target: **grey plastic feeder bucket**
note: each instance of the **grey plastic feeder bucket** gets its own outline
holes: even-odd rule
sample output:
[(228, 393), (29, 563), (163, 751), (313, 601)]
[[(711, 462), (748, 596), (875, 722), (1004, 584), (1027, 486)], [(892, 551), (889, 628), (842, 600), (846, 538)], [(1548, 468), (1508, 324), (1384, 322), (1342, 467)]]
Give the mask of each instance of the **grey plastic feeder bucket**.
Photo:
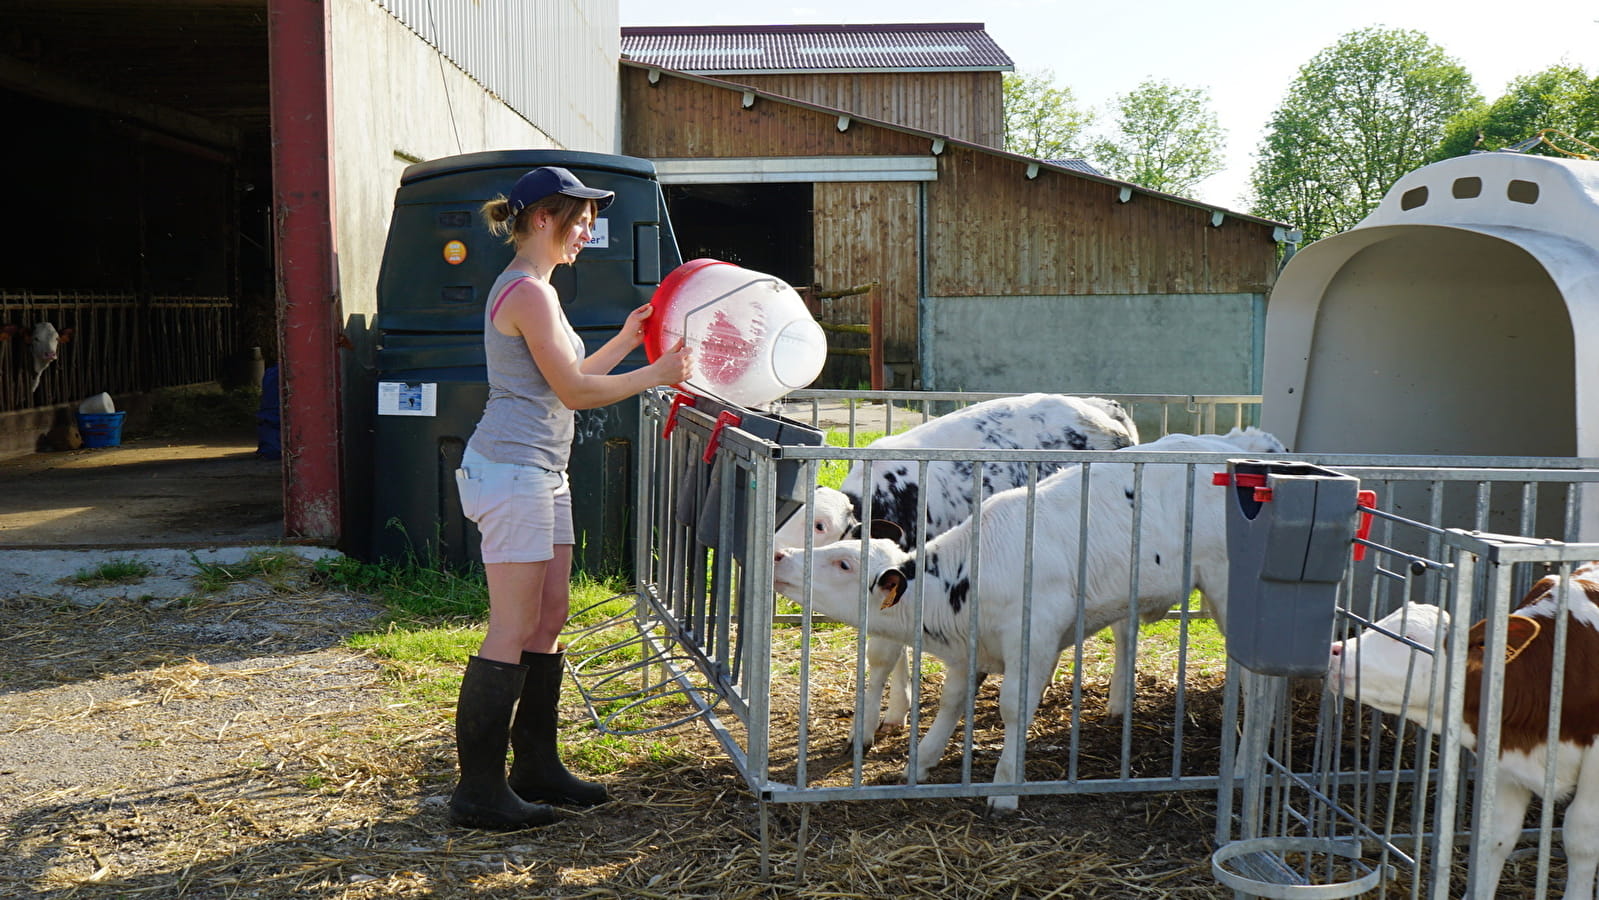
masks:
[(1227, 541), (1229, 560), (1228, 614), (1226, 618), (1227, 652), (1234, 661), (1258, 674), (1295, 677), (1318, 677), (1326, 671), (1338, 587), (1350, 562), (1360, 480), (1307, 463), (1233, 460), (1228, 468)]

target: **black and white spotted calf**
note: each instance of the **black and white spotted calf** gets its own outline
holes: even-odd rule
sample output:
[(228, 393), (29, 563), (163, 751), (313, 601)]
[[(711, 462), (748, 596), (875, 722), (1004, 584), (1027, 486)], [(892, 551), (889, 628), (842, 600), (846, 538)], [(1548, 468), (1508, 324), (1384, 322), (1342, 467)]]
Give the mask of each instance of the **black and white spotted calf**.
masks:
[[(874, 449), (917, 448), (992, 450), (1113, 450), (1139, 444), (1138, 430), (1120, 403), (1104, 398), (1035, 393), (980, 402), (928, 421), (902, 433), (881, 438), (871, 445)], [(915, 514), (921, 493), (927, 496), (926, 537), (933, 538), (970, 517), (980, 474), (981, 498), (1028, 482), (1027, 464), (962, 461), (929, 463), (926, 486), (919, 483), (916, 463), (895, 461), (871, 462), (857, 461), (840, 486), (850, 504), (855, 526), (861, 521), (865, 497), (870, 496), (870, 518), (893, 522), (905, 533), (900, 545), (907, 550), (917, 545), (920, 527)], [(1039, 479), (1063, 467), (1059, 464), (1040, 464)]]
[[(969, 572), (973, 538), (971, 518), (928, 542), (918, 555), (883, 537), (871, 540), (865, 564), (871, 599), (866, 605), (868, 633), (906, 645), (921, 635), (923, 648), (944, 660), (947, 671), (939, 710), (922, 743), (926, 750), (916, 761), (918, 780), (925, 780), (969, 705), (968, 637), (975, 630), (977, 671), (1006, 675), (1000, 691), (1000, 710), (1007, 727), (1004, 747), (995, 771), (995, 783), (1014, 781), (1022, 737), (1061, 652), (1075, 641), (1079, 617), (1086, 635), (1111, 627), (1118, 641), (1111, 704), (1126, 710), (1125, 675), (1133, 664), (1133, 642), (1127, 634), (1133, 525), (1137, 516), (1139, 572), (1136, 608), (1140, 618), (1157, 618), (1197, 586), (1219, 622), (1225, 618), (1228, 570), (1223, 492), (1211, 486), (1211, 474), (1227, 470), (1225, 460), (1195, 465), (1191, 510), (1188, 464), (1146, 463), (1136, 493), (1134, 464), (1095, 462), (1087, 479), (1089, 531), (1080, 532), (1084, 482), (1080, 467), (1066, 467), (1035, 487), (1030, 607), (1023, 607), (1027, 489), (1013, 487), (983, 501), (976, 582)], [(860, 542), (847, 540), (805, 551), (781, 548), (775, 552), (774, 583), (780, 594), (802, 601), (806, 568), (811, 568), (813, 609), (859, 627)], [(1281, 442), (1258, 429), (1235, 430), (1226, 436), (1171, 435), (1128, 450), (1244, 454), (1281, 452)], [(995, 796), (989, 803), (996, 810), (1016, 809), (1016, 796)], [(1085, 593), (1079, 594), (1079, 545), (1086, 545)], [(921, 617), (915, 615), (916, 580), (924, 580)], [(1191, 552), (1191, 568), (1183, 569), (1185, 545)], [(1020, 684), (1025, 648), (1027, 683)]]
[[(839, 491), (818, 487), (814, 509), (797, 512), (776, 535), (776, 547), (803, 547), (805, 527), (813, 530), (813, 547), (859, 535), (865, 497), (870, 496), (870, 518), (898, 525), (901, 549), (914, 549), (923, 530), (928, 541), (966, 520), (980, 498), (1028, 483), (1028, 468), (1025, 464), (965, 461), (937, 461), (927, 464), (927, 484), (919, 484), (918, 463), (907, 461), (873, 461), (868, 475), (865, 461), (856, 461)], [(1035, 393), (979, 402), (873, 442), (872, 448), (975, 450), (1113, 450), (1138, 444), (1138, 430), (1120, 403), (1104, 398)], [(880, 729), (886, 732), (902, 727), (910, 706), (910, 679), (903, 645), (874, 636), (867, 646), (869, 704), (865, 732), (868, 744), (875, 740)], [(921, 495), (928, 499), (925, 525), (918, 524), (916, 512)], [(1042, 480), (1063, 464), (1039, 464), (1037, 477)], [(878, 704), (886, 684), (889, 690), (888, 709), (880, 718)]]

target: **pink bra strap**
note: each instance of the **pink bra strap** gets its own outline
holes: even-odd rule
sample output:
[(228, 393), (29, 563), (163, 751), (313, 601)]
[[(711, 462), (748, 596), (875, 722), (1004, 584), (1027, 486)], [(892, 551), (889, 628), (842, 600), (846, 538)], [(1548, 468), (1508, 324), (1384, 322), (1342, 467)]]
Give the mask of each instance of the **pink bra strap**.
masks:
[(532, 276), (522, 275), (508, 283), (495, 300), (490, 311), (489, 317), (491, 322), (497, 314), (498, 310), (511, 289), (522, 280), (530, 280)]

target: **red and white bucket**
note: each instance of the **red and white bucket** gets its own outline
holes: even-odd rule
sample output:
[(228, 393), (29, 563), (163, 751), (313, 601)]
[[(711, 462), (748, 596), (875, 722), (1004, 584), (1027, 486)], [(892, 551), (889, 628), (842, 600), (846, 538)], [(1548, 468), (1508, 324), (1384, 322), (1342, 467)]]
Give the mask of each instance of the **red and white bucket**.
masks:
[(808, 385), (819, 375), (827, 358), (826, 336), (793, 288), (781, 279), (714, 259), (695, 259), (675, 268), (658, 287), (651, 302), (656, 310), (645, 325), (645, 352), (652, 362), (682, 338), (692, 352), (694, 375), (680, 387), (745, 407), (761, 406)]

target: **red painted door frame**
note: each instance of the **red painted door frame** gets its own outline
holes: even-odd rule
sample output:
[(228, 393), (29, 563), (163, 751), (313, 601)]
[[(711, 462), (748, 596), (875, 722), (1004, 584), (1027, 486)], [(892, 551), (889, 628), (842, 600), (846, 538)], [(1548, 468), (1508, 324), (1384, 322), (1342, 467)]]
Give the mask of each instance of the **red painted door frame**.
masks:
[(330, 135), (329, 10), (325, 0), (268, 0), (273, 190), (282, 429), (285, 532), (288, 537), (336, 544), (341, 536), (341, 392), (337, 342), (343, 327), (337, 285)]

